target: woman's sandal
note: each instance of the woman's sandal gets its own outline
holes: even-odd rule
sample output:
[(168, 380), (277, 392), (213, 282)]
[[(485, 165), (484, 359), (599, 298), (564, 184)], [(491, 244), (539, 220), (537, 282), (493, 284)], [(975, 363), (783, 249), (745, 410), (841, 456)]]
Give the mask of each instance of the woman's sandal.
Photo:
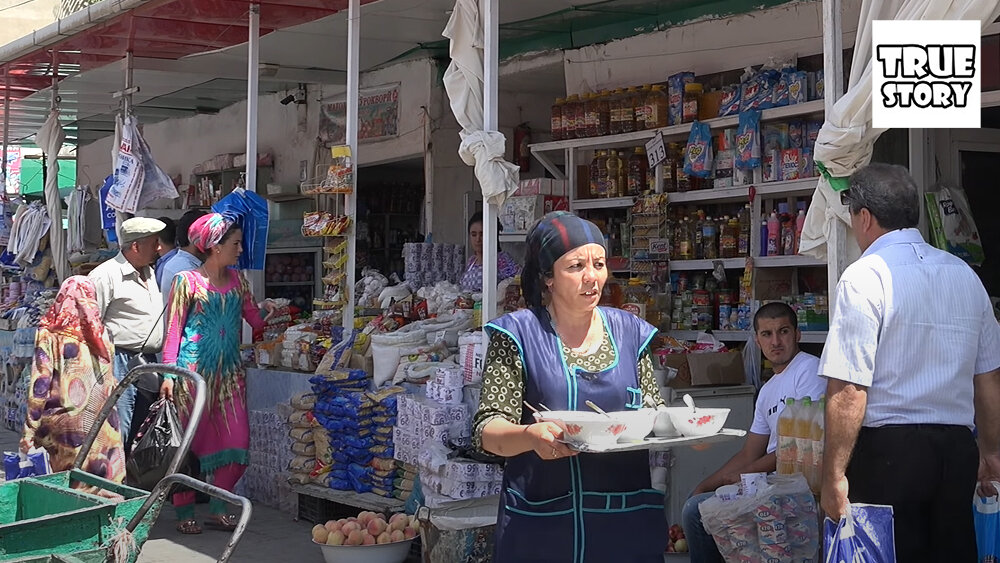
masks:
[(202, 529), (195, 520), (191, 519), (178, 522), (175, 529), (180, 533), (186, 535), (196, 535), (202, 533)]
[(235, 530), (237, 525), (238, 517), (232, 514), (226, 514), (228, 515), (213, 516), (203, 522), (203, 525), (207, 528), (220, 531), (225, 531), (230, 532)]

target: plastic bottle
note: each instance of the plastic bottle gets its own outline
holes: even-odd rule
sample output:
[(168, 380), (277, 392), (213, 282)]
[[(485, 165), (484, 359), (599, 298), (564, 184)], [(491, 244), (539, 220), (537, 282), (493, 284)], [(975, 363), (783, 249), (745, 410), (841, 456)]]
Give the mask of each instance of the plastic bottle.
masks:
[(622, 186), (620, 186), (621, 171), (623, 164), (622, 160), (619, 156), (618, 152), (613, 150), (608, 153), (606, 164), (607, 172), (607, 190), (606, 197), (612, 198), (617, 197), (621, 197), (623, 194)]
[(805, 222), (805, 211), (800, 209), (796, 217), (795, 223), (795, 227), (794, 250), (795, 254), (799, 254), (801, 237)]
[(802, 399), (795, 421), (796, 437), (796, 455), (795, 472), (802, 473), (806, 478), (810, 474), (813, 466), (811, 437), (812, 423), (814, 416), (814, 408), (810, 397), (806, 397)]
[(585, 137), (593, 137), (597, 136), (598, 111), (597, 104), (597, 95), (594, 93), (588, 93), (583, 95), (584, 117), (584, 121), (586, 133)]
[(632, 313), (642, 319), (646, 320), (650, 310), (651, 294), (640, 278), (631, 278), (625, 290), (624, 301), (622, 309)]
[(590, 197), (594, 198), (607, 197), (607, 155), (605, 151), (597, 151), (590, 165)]
[(627, 184), (628, 188), (628, 195), (633, 196), (639, 195), (647, 189), (648, 160), (645, 151), (644, 147), (636, 147), (633, 153), (628, 160), (628, 180)]
[(668, 112), (669, 100), (663, 85), (654, 85), (646, 98), (646, 106), (647, 106), (645, 118), (646, 124), (646, 129), (656, 129), (668, 126)]
[(692, 260), (694, 257), (691, 222), (689, 218), (684, 218), (683, 222), (679, 224), (677, 237), (678, 243), (678, 256), (680, 260)]
[(692, 250), (692, 259), (701, 259), (705, 258), (704, 253), (704, 241), (705, 215), (702, 210), (698, 210), (696, 214), (696, 218), (694, 222), (694, 230), (692, 240), (694, 247)]
[(623, 90), (619, 88), (613, 91), (609, 99), (609, 130), (610, 134), (618, 134), (622, 132), (622, 114), (621, 110), (623, 101)]
[(760, 230), (760, 238), (761, 242), (760, 249), (760, 256), (767, 256), (768, 229), (767, 222), (766, 220), (762, 220)]
[(564, 139), (564, 130), (562, 113), (565, 102), (565, 98), (556, 98), (555, 102), (551, 108), (551, 132), (553, 140), (560, 140)]
[(629, 156), (623, 151), (619, 151), (617, 155), (620, 161), (620, 165), (618, 173), (618, 179), (617, 186), (618, 192), (617, 197), (623, 197), (628, 195)]
[(812, 421), (810, 434), (812, 450), (812, 463), (810, 487), (814, 493), (818, 493), (821, 488), (823, 459), (825, 440), (825, 398), (821, 397), (814, 411), (814, 415)]
[(564, 138), (569, 139), (585, 137), (585, 127), (583, 111), (583, 106), (579, 95), (573, 94), (568, 97), (564, 106), (563, 113), (565, 119), (564, 124)]
[(719, 224), (714, 221), (712, 217), (707, 217), (703, 223), (703, 246), (702, 257), (706, 259), (719, 259)]
[(781, 240), (780, 244), (781, 248), (781, 254), (789, 256), (795, 254), (795, 249), (794, 220), (791, 215), (785, 214), (781, 216)]
[(766, 222), (767, 230), (766, 247), (766, 256), (776, 256), (780, 254), (780, 222), (776, 213), (773, 210)]
[(629, 87), (622, 99), (621, 110), (621, 125), (623, 133), (635, 132), (635, 109), (638, 91), (635, 87)]
[(778, 417), (778, 443), (776, 451), (778, 474), (794, 474), (797, 455), (797, 444), (795, 432), (795, 422), (798, 409), (793, 398), (786, 398), (785, 407)]
[(740, 211), (738, 217), (739, 232), (737, 246), (737, 252), (738, 256), (748, 256), (750, 252), (751, 220), (750, 222), (751, 211), (750, 206), (748, 203)]
[(738, 218), (726, 216), (723, 224), (721, 228), (719, 246), (721, 258), (736, 258), (738, 255), (738, 240), (740, 233), (740, 228)]
[(604, 90), (596, 97), (597, 117), (596, 131), (598, 136), (608, 135), (610, 132), (610, 101), (611, 95), (609, 91)]
[(636, 104), (634, 112), (635, 128), (636, 132), (647, 129), (647, 116), (650, 110), (649, 101), (649, 95), (652, 91), (652, 85), (646, 84), (640, 89), (636, 98)]

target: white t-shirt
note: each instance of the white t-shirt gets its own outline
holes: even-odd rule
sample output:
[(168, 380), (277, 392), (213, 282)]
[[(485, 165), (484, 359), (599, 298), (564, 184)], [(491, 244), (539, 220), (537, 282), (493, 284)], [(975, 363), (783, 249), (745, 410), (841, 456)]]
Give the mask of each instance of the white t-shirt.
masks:
[(778, 418), (785, 406), (785, 399), (789, 397), (798, 400), (807, 397), (817, 400), (826, 393), (827, 380), (818, 375), (819, 357), (800, 351), (781, 373), (774, 375), (760, 390), (755, 407), (754, 419), (750, 431), (755, 434), (769, 435), (767, 453), (775, 452), (777, 446)]

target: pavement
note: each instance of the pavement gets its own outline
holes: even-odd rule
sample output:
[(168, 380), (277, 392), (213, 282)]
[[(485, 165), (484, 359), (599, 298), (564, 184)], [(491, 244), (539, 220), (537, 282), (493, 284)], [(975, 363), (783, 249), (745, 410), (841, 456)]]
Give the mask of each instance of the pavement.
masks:
[[(293, 561), (297, 563), (324, 563), (321, 551), (311, 543), (310, 531), (313, 525), (304, 521), (295, 521), (291, 515), (262, 506), (254, 506), (250, 524), (230, 561), (237, 563), (275, 563)], [(168, 506), (162, 511), (149, 539), (143, 547), (137, 563), (208, 563), (215, 562), (224, 549), (231, 536), (226, 533), (207, 530), (202, 535), (184, 536), (174, 530), (175, 521), (172, 508)], [(0, 451), (15, 451), (19, 435), (6, 429), (0, 429)], [(198, 518), (202, 519), (207, 515), (208, 505), (198, 505)], [(0, 483), (3, 476), (0, 471)]]

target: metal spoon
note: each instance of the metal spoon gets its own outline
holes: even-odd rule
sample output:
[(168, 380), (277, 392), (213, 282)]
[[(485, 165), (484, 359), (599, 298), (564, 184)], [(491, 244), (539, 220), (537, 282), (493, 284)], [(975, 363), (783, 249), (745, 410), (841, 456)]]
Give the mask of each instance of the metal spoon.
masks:
[(544, 410), (550, 412), (553, 411), (543, 403), (539, 402), (539, 406)]
[(591, 401), (586, 399), (585, 404), (592, 409), (600, 414), (604, 415), (605, 417), (612, 418), (611, 416)]
[(540, 415), (540, 417), (542, 413), (535, 407), (531, 404), (526, 401), (523, 401), (523, 404), (526, 406), (536, 414)]
[(687, 406), (692, 409), (692, 412), (696, 412), (696, 407), (693, 399), (690, 394), (685, 394), (682, 399)]

